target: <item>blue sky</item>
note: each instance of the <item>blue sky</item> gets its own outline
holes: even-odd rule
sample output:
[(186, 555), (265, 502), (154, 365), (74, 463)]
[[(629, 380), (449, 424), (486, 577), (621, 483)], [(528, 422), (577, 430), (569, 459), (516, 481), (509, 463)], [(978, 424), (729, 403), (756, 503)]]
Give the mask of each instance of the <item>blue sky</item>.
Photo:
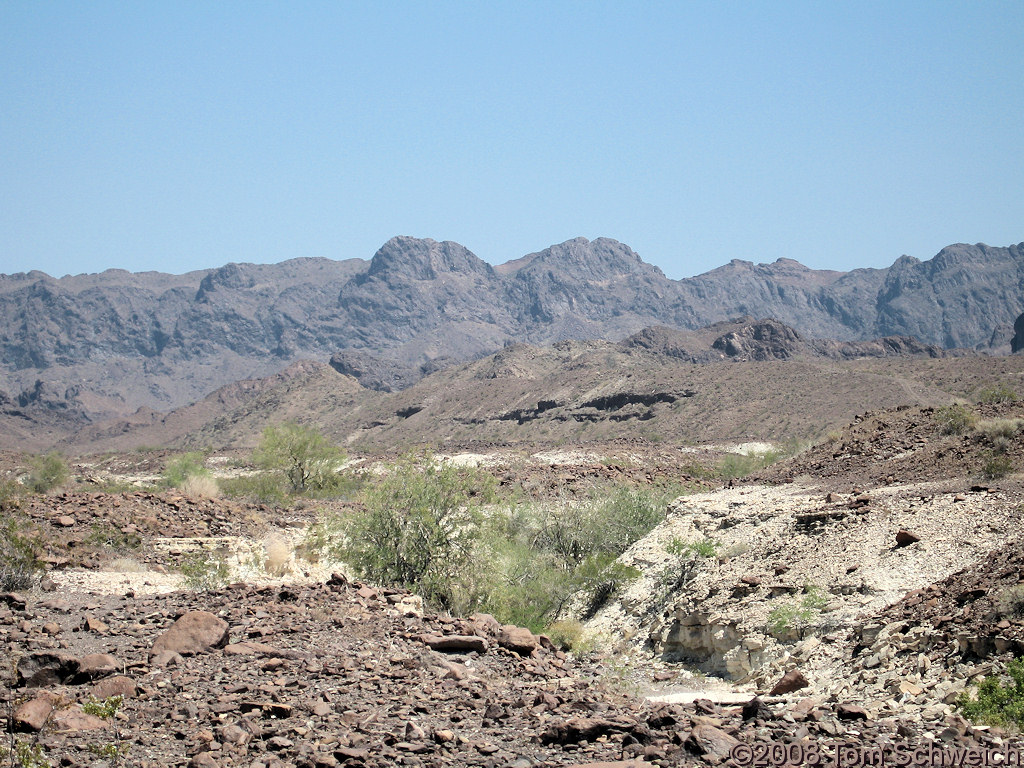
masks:
[(887, 265), (904, 253), (925, 259), (953, 241), (1004, 245), (1024, 241), (1024, 62), (1024, 2), (599, 2), (164, 2), (8, 2), (0, 3), (0, 273), (40, 269), (56, 275), (118, 268), (180, 272), (236, 261), (271, 262), (302, 256), (366, 258), (396, 234), (456, 240), (495, 264), (576, 236), (618, 238), (674, 278), (697, 274), (736, 257), (764, 263), (786, 256), (820, 269)]

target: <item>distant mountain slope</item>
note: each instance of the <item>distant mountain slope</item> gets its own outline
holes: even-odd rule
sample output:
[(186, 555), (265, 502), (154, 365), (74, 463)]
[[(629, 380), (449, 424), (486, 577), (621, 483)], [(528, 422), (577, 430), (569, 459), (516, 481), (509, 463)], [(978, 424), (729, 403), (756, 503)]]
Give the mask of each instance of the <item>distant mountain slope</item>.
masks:
[(783, 323), (747, 319), (720, 323), (696, 332), (650, 327), (623, 341), (563, 341), (543, 347), (518, 343), (479, 360), (436, 371), (400, 392), (371, 391), (324, 363), (302, 361), (271, 377), (231, 384), (195, 403), (165, 414), (143, 409), (132, 416), (88, 425), (64, 443), (75, 451), (125, 450), (144, 445), (253, 447), (265, 426), (290, 419), (313, 425), (339, 443), (375, 452), (425, 444), (454, 447), (500, 444), (544, 445), (619, 439), (672, 442), (773, 439), (818, 436), (865, 411), (883, 407), (945, 404), (982, 381), (1018, 381), (1024, 368), (1024, 358), (954, 354), (898, 337), (868, 343), (806, 340)]
[(617, 240), (577, 238), (494, 268), (457, 243), (396, 236), (369, 260), (297, 259), (274, 265), (237, 264), (181, 275), (115, 271), (55, 279), (39, 272), (0, 276), (0, 369), (10, 396), (33, 389), (38, 379), (81, 393), (90, 419), (129, 414), (140, 406), (167, 409), (191, 402), (232, 381), (269, 375), (300, 359), (327, 360), (337, 353), (336, 368), (382, 390), (406, 386), (440, 365), (475, 359), (515, 342), (543, 344), (565, 339), (621, 339), (651, 325), (690, 330), (742, 315), (777, 318), (810, 339), (861, 340), (907, 334), (926, 344), (1009, 352), (1014, 320), (1024, 311), (1024, 244), (1001, 248), (953, 244), (925, 263), (905, 256), (888, 268), (844, 272), (812, 270), (786, 258), (764, 266), (737, 260), (703, 275), (674, 282)]

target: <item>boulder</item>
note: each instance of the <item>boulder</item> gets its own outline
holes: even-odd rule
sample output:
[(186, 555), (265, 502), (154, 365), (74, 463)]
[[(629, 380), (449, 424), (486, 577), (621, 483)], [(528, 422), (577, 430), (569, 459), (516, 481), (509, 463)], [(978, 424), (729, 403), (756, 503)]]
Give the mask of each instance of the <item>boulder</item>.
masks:
[(529, 656), (540, 647), (540, 640), (527, 628), (510, 625), (503, 625), (497, 636), (497, 641), (500, 646), (523, 656)]
[(781, 695), (793, 692), (808, 687), (810, 683), (802, 673), (797, 669), (791, 669), (781, 678), (769, 692), (769, 695)]
[(174, 652), (184, 656), (207, 652), (227, 645), (229, 625), (224, 621), (208, 611), (192, 611), (183, 615), (167, 630), (156, 639), (150, 653), (151, 659), (166, 651)]
[(437, 635), (425, 634), (420, 636), (422, 642), (435, 651), (454, 653), (463, 653), (474, 652), (485, 653), (489, 647), (486, 639), (475, 635)]

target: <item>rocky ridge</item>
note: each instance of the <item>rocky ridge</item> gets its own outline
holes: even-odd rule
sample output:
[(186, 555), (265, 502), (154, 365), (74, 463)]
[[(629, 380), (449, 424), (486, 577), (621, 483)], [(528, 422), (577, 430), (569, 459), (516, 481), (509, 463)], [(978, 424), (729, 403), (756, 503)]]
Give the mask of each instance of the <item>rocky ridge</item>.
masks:
[(339, 363), (379, 388), (403, 386), (441, 363), (479, 358), (511, 342), (548, 343), (562, 339), (620, 339), (653, 324), (689, 330), (741, 315), (776, 318), (809, 338), (855, 340), (911, 335), (925, 345), (1009, 351), (1015, 319), (1022, 313), (1024, 246), (950, 245), (926, 263), (904, 256), (887, 269), (844, 272), (814, 271), (786, 258), (765, 266), (738, 260), (703, 275), (674, 282), (616, 240), (577, 238), (495, 269), (456, 243), (397, 236), (384, 245), (371, 260), (298, 259), (275, 265), (233, 264), (180, 276), (116, 271), (56, 279), (38, 272), (0, 276), (0, 350), (10, 398), (32, 389), (38, 379), (55, 383), (62, 393), (74, 384), (82, 387), (79, 401), (91, 418), (128, 415), (141, 405), (163, 410), (190, 402), (229, 382), (272, 374), (301, 358), (325, 360), (340, 352)]

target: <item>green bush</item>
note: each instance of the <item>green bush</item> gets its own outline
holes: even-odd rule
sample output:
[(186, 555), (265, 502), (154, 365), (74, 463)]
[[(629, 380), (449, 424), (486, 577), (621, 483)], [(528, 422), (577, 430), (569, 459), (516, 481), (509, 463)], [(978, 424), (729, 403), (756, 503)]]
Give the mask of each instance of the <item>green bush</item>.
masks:
[(977, 417), (962, 405), (956, 404), (936, 409), (934, 415), (941, 432), (948, 435), (962, 435), (977, 423)]
[(981, 477), (987, 480), (995, 480), (1003, 478), (1013, 471), (1013, 464), (1009, 456), (996, 453), (992, 451), (985, 451), (982, 455), (982, 462), (980, 471)]
[(681, 539), (675, 537), (666, 547), (666, 551), (670, 554), (680, 558), (684, 558), (692, 555), (701, 558), (708, 558), (717, 556), (720, 543), (710, 539), (704, 539), (699, 541), (685, 542)]
[(289, 484), (284, 475), (276, 472), (262, 472), (255, 474), (220, 479), (219, 485), (222, 492), (229, 497), (247, 499), (266, 504), (281, 505), (287, 503), (289, 496), (288, 492)]
[(205, 456), (202, 452), (189, 452), (180, 455), (171, 460), (165, 469), (162, 483), (165, 487), (174, 488), (181, 488), (190, 477), (212, 477), (212, 473), (204, 466)]
[(27, 589), (33, 586), (43, 566), (40, 560), (40, 552), (37, 542), (39, 538), (26, 532), (27, 523), (18, 516), (8, 514), (0, 519), (0, 591), (15, 591)]
[(348, 518), (343, 527), (343, 538), (334, 545), (335, 554), (346, 560), (370, 581), (411, 589), (433, 603), (446, 607), (454, 605), (459, 582), (469, 569), (475, 544), (480, 535), (481, 505), (492, 500), (495, 480), (488, 474), (439, 462), (431, 458), (409, 456), (364, 496), (364, 509)]
[(46, 493), (64, 484), (70, 475), (66, 462), (59, 452), (52, 451), (44, 455), (29, 458), (30, 471), (25, 483), (27, 489), (35, 493)]
[(277, 426), (271, 426), (265, 430), (260, 444), (253, 456), (254, 463), (262, 469), (283, 474), (287, 480), (293, 493), (319, 492), (328, 491), (337, 485), (340, 479), (338, 470), (345, 460), (345, 453), (316, 430), (293, 422), (288, 422)]
[(1024, 617), (1024, 584), (1019, 584), (1012, 587), (1002, 590), (997, 597), (997, 608), (1000, 616), (1016, 619)]
[(1017, 393), (1010, 386), (1003, 382), (999, 382), (990, 386), (980, 389), (977, 394), (977, 399), (979, 403), (993, 404), (1002, 403), (1013, 402), (1017, 400)]
[(192, 554), (183, 560), (179, 568), (185, 579), (186, 586), (192, 590), (201, 591), (210, 591), (218, 589), (228, 583), (231, 573), (227, 560), (226, 554), (222, 552), (209, 552), (203, 551)]
[(957, 704), (967, 719), (976, 722), (999, 726), (1011, 725), (1024, 729), (1024, 659), (1016, 658), (1007, 665), (1006, 674), (1009, 679), (1005, 685), (997, 675), (989, 675), (975, 688), (976, 697), (966, 691), (959, 697)]
[(814, 585), (805, 585), (804, 590), (805, 596), (797, 602), (791, 602), (773, 609), (768, 615), (768, 627), (771, 634), (780, 639), (794, 630), (802, 633), (815, 620), (827, 603), (827, 597), (821, 592), (820, 588)]

